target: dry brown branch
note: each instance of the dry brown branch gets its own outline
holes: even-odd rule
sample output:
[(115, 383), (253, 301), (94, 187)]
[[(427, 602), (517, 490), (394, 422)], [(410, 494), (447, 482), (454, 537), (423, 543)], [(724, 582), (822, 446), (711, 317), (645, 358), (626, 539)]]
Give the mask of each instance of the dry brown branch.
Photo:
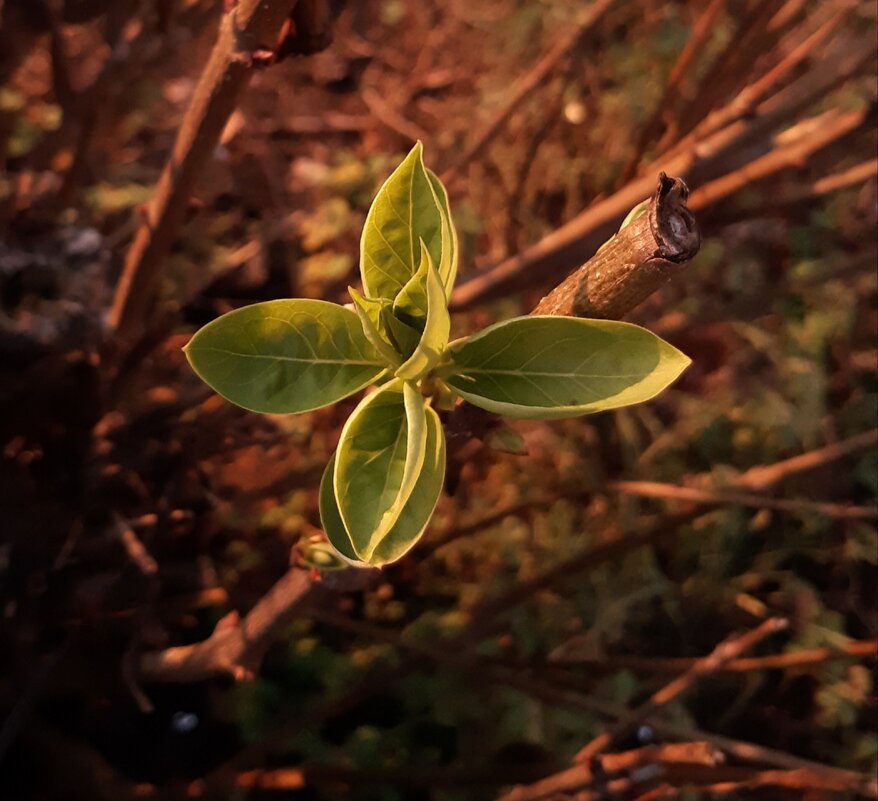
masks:
[(557, 65), (594, 27), (617, 0), (595, 0), (582, 15), (578, 23), (570, 33), (556, 42), (539, 60), (529, 72), (519, 78), (512, 87), (509, 98), (490, 120), (475, 136), (471, 144), (449, 169), (442, 174), (442, 179), (447, 182), (455, 174), (460, 174), (464, 167), (477, 157), (498, 133), (509, 118), (525, 99), (544, 82)]
[(783, 143), (765, 155), (726, 175), (702, 186), (693, 196), (690, 204), (694, 210), (701, 210), (711, 206), (732, 194), (783, 169), (803, 166), (810, 156), (859, 128), (866, 121), (867, 111), (861, 110), (842, 114), (832, 111), (815, 119), (810, 119), (798, 125), (805, 128), (805, 133), (798, 137), (795, 128), (785, 132)]
[[(750, 219), (758, 217), (771, 217), (780, 208), (789, 209), (792, 214), (796, 206), (814, 202), (832, 193), (855, 187), (866, 182), (878, 179), (878, 159), (869, 159), (847, 169), (821, 177), (783, 191), (777, 194), (763, 195), (757, 203), (744, 205), (724, 217), (724, 221), (728, 223), (743, 219)], [(875, 254), (859, 252), (852, 257), (871, 267), (875, 262)], [(847, 265), (842, 271), (847, 272)]]
[(154, 195), (127, 255), (108, 319), (109, 327), (125, 341), (132, 341), (139, 333), (157, 285), (163, 263), (177, 234), (197, 178), (210, 157), (223, 129), (252, 73), (254, 54), (276, 40), (282, 24), (289, 16), (296, 0), (241, 0), (230, 13), (223, 16), (215, 46), (200, 78), (181, 124), (169, 159), (158, 182)]
[(726, 491), (721, 488), (703, 489), (649, 481), (613, 481), (604, 486), (609, 490), (625, 494), (688, 503), (718, 505), (733, 505), (797, 513), (815, 513), (823, 516), (840, 519), (878, 519), (878, 507), (866, 507), (837, 503), (812, 501), (805, 499), (791, 499), (767, 497), (762, 495)]
[[(688, 181), (701, 181), (732, 172), (740, 166), (737, 160), (752, 152), (752, 145), (757, 144), (765, 150), (771, 149), (771, 131), (798, 118), (801, 112), (862, 69), (874, 55), (877, 45), (865, 38), (847, 46), (757, 106), (749, 117), (736, 119), (707, 137), (694, 139), (681, 153), (660, 159), (660, 168), (669, 174), (680, 175)], [(574, 266), (606, 240), (627, 212), (651, 193), (654, 181), (644, 174), (610, 197), (596, 203), (521, 253), (502, 262), (457, 287), (451, 298), (452, 309), (462, 309), (483, 301), (545, 281)]]
[(746, 10), (741, 16), (737, 27), (723, 49), (717, 54), (689, 96), (688, 101), (676, 114), (663, 139), (667, 141), (675, 139), (686, 133), (714, 107), (724, 100), (742, 78), (746, 78), (756, 60), (771, 48), (772, 30), (776, 26), (775, 16), (783, 0), (755, 0), (748, 3)]
[(158, 566), (155, 560), (131, 526), (120, 518), (117, 518), (113, 526), (114, 533), (119, 539), (129, 559), (145, 577), (155, 576), (158, 570)]
[[(807, 770), (845, 788), (852, 795), (878, 799), (878, 782), (870, 776), (826, 765), (799, 757), (792, 754), (752, 743), (707, 732), (695, 727), (655, 718), (650, 722), (651, 728), (660, 735), (688, 740), (705, 741), (728, 756), (741, 762), (778, 767), (787, 770)], [(567, 709), (578, 709), (617, 720), (627, 714), (628, 710), (615, 704), (604, 702), (577, 692), (559, 688), (555, 683), (542, 681), (526, 675), (504, 673), (503, 682), (547, 703)]]
[(805, 794), (818, 793), (815, 797), (826, 798), (828, 794), (849, 798), (852, 790), (849, 782), (838, 776), (804, 768), (784, 770), (753, 771), (747, 768), (716, 768), (698, 775), (692, 769), (681, 772), (674, 782), (668, 782), (637, 797), (634, 801), (653, 801), (657, 799), (679, 798), (682, 785), (690, 792), (703, 793), (713, 796), (772, 788), (783, 789)]
[(857, 454), (878, 445), (878, 427), (833, 444), (769, 465), (762, 465), (751, 468), (741, 475), (732, 483), (732, 487), (759, 491), (764, 491), (775, 486), (791, 476), (825, 467), (840, 459)]
[(500, 797), (499, 801), (537, 801), (562, 793), (573, 793), (587, 789), (592, 792), (602, 792), (613, 778), (639, 771), (644, 778), (662, 775), (667, 767), (693, 766), (714, 767), (722, 763), (724, 756), (707, 742), (688, 742), (659, 745), (652, 745), (634, 750), (614, 754), (598, 755), (590, 764), (578, 764), (527, 786), (519, 786)]
[(660, 709), (691, 688), (700, 679), (719, 670), (724, 664), (750, 650), (771, 634), (784, 630), (789, 622), (782, 618), (771, 618), (745, 634), (731, 637), (721, 643), (708, 655), (696, 661), (682, 674), (656, 692), (646, 701), (635, 708), (578, 752), (575, 758), (577, 762), (587, 761), (597, 754), (607, 749), (615, 741), (629, 732), (648, 719)]
[(774, 66), (739, 92), (732, 102), (712, 112), (701, 121), (692, 132), (680, 139), (662, 154), (662, 158), (669, 158), (687, 149), (696, 141), (720, 130), (753, 111), (759, 103), (779, 91), (797, 67), (820, 52), (821, 45), (838, 27), (851, 10), (849, 6), (840, 8), (815, 30), (807, 36)]
[(413, 122), (402, 115), (398, 109), (393, 106), (378, 92), (366, 86), (361, 93), (361, 98), (375, 118), (389, 128), (411, 142), (426, 139), (427, 135), (425, 131)]
[(235, 611), (227, 615), (220, 621), (209, 638), (196, 644), (174, 647), (142, 654), (140, 660), (140, 678), (145, 682), (193, 682), (216, 676), (230, 675), (238, 681), (251, 677), (258, 668), (267, 649), (286, 624), (292, 619), (311, 586), (311, 580), (307, 571), (293, 567), (270, 589), (241, 620)]
[[(622, 718), (629, 710), (559, 687), (557, 683), (542, 681), (521, 670), (510, 671), (488, 660), (474, 659), (467, 647), (469, 631), (436, 647), (400, 637), (398, 632), (354, 620), (347, 615), (333, 612), (324, 605), (315, 605), (309, 612), (315, 620), (350, 631), (374, 641), (388, 642), (411, 654), (394, 668), (379, 670), (349, 689), (343, 696), (320, 705), (312, 714), (295, 722), (295, 726), (314, 725), (319, 721), (341, 713), (388, 684), (399, 680), (426, 659), (441, 664), (448, 664), (472, 673), (474, 678), (503, 683), (552, 705), (594, 713), (611, 718)], [(684, 740), (702, 740), (740, 761), (773, 766), (792, 770), (806, 769), (846, 787), (849, 792), (878, 797), (874, 781), (857, 773), (828, 766), (756, 744), (708, 733), (692, 727), (656, 719), (650, 724), (659, 734)], [(209, 786), (219, 789), (227, 786), (228, 771), (244, 764), (252, 764), (264, 755), (264, 747), (251, 746), (240, 758), (208, 777)], [(285, 724), (274, 736), (281, 737), (284, 732), (295, 730)], [(478, 625), (478, 617), (470, 627)]]
[[(731, 660), (718, 669), (718, 673), (735, 673), (762, 670), (797, 670), (821, 665), (831, 661), (863, 658), (878, 661), (878, 640), (852, 642), (837, 648), (819, 648), (755, 657), (744, 657)], [(563, 669), (585, 667), (590, 669), (606, 671), (629, 670), (636, 672), (661, 673), (676, 673), (687, 670), (698, 660), (693, 658), (617, 656), (610, 655), (597, 659), (560, 658), (536, 665), (528, 662), (511, 665), (521, 669), (528, 669), (536, 667), (559, 668)]]
[(803, 191), (794, 193), (784, 199), (784, 203), (793, 203), (805, 199), (822, 196), (854, 186), (871, 179), (878, 178), (878, 158), (864, 161), (846, 170), (819, 178)]
[[(471, 625), (471, 636), (481, 636), (498, 624), (497, 620), (502, 613), (525, 601), (540, 591), (613, 559), (622, 558), (633, 550), (653, 545), (664, 540), (672, 540), (683, 526), (697, 519), (709, 510), (697, 508), (665, 516), (639, 533), (617, 538), (586, 548), (525, 581), (519, 583), (477, 609)], [(791, 476), (826, 466), (835, 461), (873, 447), (878, 441), (878, 428), (835, 444), (770, 465), (757, 466), (748, 470), (728, 486), (730, 490), (743, 489), (766, 491)]]
[[(840, 659), (865, 658), (874, 660), (878, 659), (878, 640), (861, 642), (853, 642), (838, 648), (821, 648), (755, 657), (745, 657), (732, 660), (721, 668), (721, 672), (745, 672), (770, 669), (781, 670), (792, 670), (822, 664), (826, 662)], [(693, 660), (679, 659), (653, 660), (653, 669), (684, 669)], [(644, 664), (650, 660), (640, 660)]]
[(662, 94), (651, 115), (641, 129), (628, 162), (622, 169), (617, 184), (617, 189), (623, 186), (635, 175), (646, 148), (660, 132), (663, 119), (667, 117), (679, 94), (682, 80), (691, 67), (694, 61), (701, 53), (705, 43), (714, 32), (713, 26), (716, 19), (726, 6), (726, 0), (711, 0), (692, 27), (691, 34), (672, 68), (664, 87)]
[[(580, 710), (614, 719), (620, 719), (631, 713), (628, 709), (561, 687), (554, 681), (545, 681), (517, 668), (512, 671), (489, 660), (473, 658), (466, 646), (467, 633), (437, 647), (400, 637), (398, 632), (359, 621), (353, 621), (349, 616), (333, 612), (322, 605), (311, 610), (314, 619), (367, 638), (372, 641), (387, 642), (413, 655), (409, 663), (409, 670), (424, 659), (465, 670), (476, 678), (513, 687), (546, 703), (570, 710)], [(827, 781), (845, 787), (848, 792), (878, 799), (878, 785), (869, 777), (850, 771), (836, 768), (763, 746), (706, 732), (697, 728), (654, 718), (649, 725), (661, 735), (688, 741), (702, 741), (739, 761), (793, 770), (808, 770)], [(365, 692), (370, 693), (399, 678), (404, 663), (389, 673), (375, 676), (351, 689), (350, 697), (359, 701)], [(621, 770), (622, 766), (612, 760), (621, 755), (598, 755), (599, 764)], [(349, 707), (349, 703), (334, 701), (327, 712), (333, 714)], [(692, 660), (681, 667), (686, 669), (699, 660)], [(666, 755), (666, 767), (670, 762)]]

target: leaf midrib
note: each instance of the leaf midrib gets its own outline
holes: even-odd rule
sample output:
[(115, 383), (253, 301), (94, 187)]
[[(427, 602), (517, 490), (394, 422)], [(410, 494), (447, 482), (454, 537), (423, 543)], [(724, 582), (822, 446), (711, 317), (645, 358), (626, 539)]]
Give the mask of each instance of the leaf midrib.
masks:
[(629, 378), (644, 377), (670, 371), (670, 369), (661, 370), (657, 369), (630, 374), (593, 374), (562, 372), (528, 371), (501, 369), (497, 370), (488, 368), (468, 368), (462, 371), (457, 375), (468, 376), (473, 374), (496, 375), (509, 375), (522, 377), (535, 376), (545, 376), (557, 378), (602, 379)]
[(258, 354), (250, 354), (237, 352), (222, 348), (208, 347), (194, 347), (189, 350), (192, 352), (203, 351), (209, 351), (242, 358), (255, 359), (313, 364), (359, 365), (384, 366), (383, 361), (344, 359), (327, 359), (305, 358), (278, 355)]

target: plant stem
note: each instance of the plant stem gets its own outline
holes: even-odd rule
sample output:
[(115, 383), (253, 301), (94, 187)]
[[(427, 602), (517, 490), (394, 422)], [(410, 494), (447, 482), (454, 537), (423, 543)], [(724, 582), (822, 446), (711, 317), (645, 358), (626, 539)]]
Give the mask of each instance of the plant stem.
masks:
[(240, 0), (230, 13), (223, 15), (216, 44), (202, 73), (180, 127), (170, 156), (161, 175), (151, 202), (144, 212), (142, 221), (127, 255), (108, 319), (109, 328), (125, 341), (131, 341), (139, 334), (159, 281), (162, 265), (170, 250), (184, 217), (195, 182), (214, 150), (222, 131), (253, 71), (253, 54), (275, 40), (284, 21), (290, 14), (297, 0)]

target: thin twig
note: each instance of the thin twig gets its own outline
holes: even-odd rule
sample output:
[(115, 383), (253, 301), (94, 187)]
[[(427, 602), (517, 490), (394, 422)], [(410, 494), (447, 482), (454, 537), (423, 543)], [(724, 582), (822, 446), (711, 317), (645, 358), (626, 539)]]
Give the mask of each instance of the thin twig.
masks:
[(158, 570), (158, 564), (130, 525), (118, 516), (113, 525), (114, 534), (118, 538), (130, 560), (144, 576), (154, 577)]
[(690, 36), (672, 68), (664, 87), (662, 94), (651, 115), (642, 127), (628, 162), (622, 169), (616, 187), (621, 188), (635, 175), (646, 148), (654, 139), (660, 129), (663, 120), (668, 114), (680, 92), (680, 85), (696, 58), (700, 55), (707, 40), (715, 32), (714, 23), (717, 17), (725, 8), (726, 0), (711, 0), (692, 27)]
[[(651, 728), (660, 735), (688, 740), (705, 741), (735, 760), (748, 763), (772, 766), (789, 770), (807, 769), (847, 788), (847, 792), (872, 798), (878, 798), (878, 782), (870, 776), (805, 759), (786, 752), (760, 745), (708, 732), (693, 726), (664, 720), (659, 717), (650, 722)], [(619, 719), (630, 711), (616, 704), (599, 700), (572, 690), (558, 688), (556, 684), (520, 674), (502, 673), (502, 682), (553, 706), (597, 714), (612, 719)], [(482, 666), (482, 672), (490, 671), (490, 666)]]
[(455, 174), (459, 175), (468, 164), (481, 154), (484, 149), (500, 131), (506, 122), (527, 96), (542, 84), (558, 64), (592, 29), (618, 0), (595, 0), (584, 12), (579, 22), (569, 34), (555, 43), (538, 61), (530, 71), (516, 81), (511, 89), (509, 98), (490, 120), (475, 136), (472, 142), (460, 157), (442, 175), (442, 179), (447, 182)]
[(589, 799), (606, 797), (607, 784), (612, 778), (627, 774), (636, 780), (649, 781), (664, 774), (667, 768), (697, 765), (713, 769), (724, 760), (723, 754), (706, 742), (687, 742), (645, 746), (638, 749), (614, 754), (598, 755), (589, 764), (578, 764), (528, 785), (517, 786), (497, 801), (539, 801), (546, 798), (554, 798), (557, 794), (577, 793), (577, 800), (584, 796)]
[(721, 488), (703, 489), (649, 481), (613, 481), (604, 485), (606, 489), (623, 494), (690, 503), (716, 505), (734, 505), (796, 513), (817, 514), (827, 517), (839, 519), (878, 519), (878, 507), (866, 507), (847, 504), (813, 501), (806, 499), (789, 499), (768, 497), (755, 493), (729, 492)]
[[(664, 157), (652, 167), (694, 182), (731, 172), (739, 167), (740, 154), (751, 152), (750, 144), (770, 148), (772, 130), (797, 118), (801, 112), (864, 68), (873, 56), (877, 47), (872, 40), (864, 38), (847, 46), (772, 96), (758, 105), (749, 117), (737, 119), (706, 137), (692, 140), (683, 151), (671, 157)], [(477, 303), (550, 280), (579, 263), (605, 241), (631, 208), (649, 196), (654, 186), (652, 175), (645, 173), (611, 196), (592, 205), (568, 222), (525, 250), (459, 285), (453, 292), (450, 305), (454, 309), (465, 309)]]
[(182, 222), (196, 180), (210, 156), (253, 71), (253, 55), (268, 42), (275, 41), (282, 24), (289, 16), (296, 0), (241, 0), (231, 12), (223, 16), (216, 44), (199, 80), (178, 132), (172, 152), (159, 180), (152, 200), (145, 212), (143, 221), (128, 252), (108, 320), (109, 328), (124, 340), (132, 340), (139, 332), (159, 279), (161, 268)]
[(696, 661), (682, 674), (656, 692), (646, 701), (635, 708), (579, 751), (574, 759), (578, 762), (586, 761), (607, 748), (618, 739), (631, 731), (684, 692), (690, 690), (698, 680), (717, 671), (726, 663), (750, 650), (767, 637), (788, 627), (788, 621), (782, 618), (771, 618), (745, 634), (731, 637), (721, 643), (708, 655)]
[[(315, 620), (353, 632), (372, 641), (386, 642), (413, 655), (408, 664), (411, 670), (425, 659), (464, 670), (475, 677), (510, 686), (552, 705), (574, 710), (580, 710), (619, 720), (631, 713), (628, 709), (584, 695), (578, 691), (559, 687), (556, 682), (543, 681), (517, 668), (512, 671), (487, 659), (474, 658), (472, 651), (464, 646), (465, 633), (438, 645), (431, 645), (400, 636), (399, 632), (352, 619), (347, 615), (336, 613), (321, 605), (312, 609), (310, 613)], [(846, 787), (848, 791), (878, 797), (875, 781), (858, 773), (825, 765), (757, 744), (709, 733), (697, 728), (656, 718), (649, 724), (659, 734), (688, 741), (702, 741), (740, 761), (773, 766), (790, 770), (805, 769)], [(391, 671), (369, 679), (368, 688), (371, 693), (399, 679), (402, 664)], [(361, 701), (365, 686), (359, 685), (350, 692)], [(337, 701), (332, 704), (332, 713), (348, 708), (348, 703), (340, 707)], [(599, 756), (600, 761), (611, 759), (610, 755)]]
[[(613, 539), (590, 547), (578, 552), (525, 581), (520, 582), (496, 597), (485, 602), (475, 612), (471, 627), (474, 636), (494, 627), (500, 614), (518, 605), (543, 589), (554, 586), (559, 582), (614, 559), (618, 559), (638, 548), (651, 546), (665, 539), (671, 540), (683, 526), (699, 518), (709, 510), (697, 508), (665, 516), (639, 533)], [(761, 491), (770, 489), (791, 476), (826, 466), (838, 460), (866, 450), (878, 443), (878, 428), (834, 444), (769, 465), (763, 465), (750, 468), (729, 485), (729, 490), (746, 489)]]
[(738, 24), (724, 47), (716, 54), (708, 68), (700, 77), (699, 84), (689, 96), (689, 101), (675, 116), (662, 141), (674, 140), (687, 132), (731, 91), (739, 80), (746, 78), (755, 60), (770, 48), (766, 46), (767, 33), (776, 12), (783, 0), (751, 0), (738, 20)]
[[(750, 162), (740, 169), (725, 175), (701, 187), (693, 196), (690, 204), (693, 210), (700, 210), (713, 205), (732, 194), (781, 170), (793, 167), (802, 167), (814, 153), (840, 140), (863, 125), (867, 118), (866, 109), (842, 114), (831, 112), (815, 120), (807, 120), (799, 125), (807, 127), (806, 134), (792, 141), (784, 143), (762, 157)], [(785, 132), (785, 138), (796, 131), (792, 130)]]
[[(836, 776), (803, 768), (787, 770), (754, 771), (730, 768), (711, 771), (709, 778), (713, 781), (695, 782), (693, 776), (686, 776), (686, 789), (691, 793), (704, 794), (714, 796), (773, 788), (796, 791), (801, 794), (813, 793), (815, 798), (827, 798), (826, 794), (838, 795), (849, 799), (852, 789), (848, 781)], [(679, 784), (666, 783), (639, 796), (633, 801), (657, 801), (657, 799), (679, 799), (681, 791)], [(858, 794), (868, 795), (867, 791)], [(708, 779), (708, 774), (701, 779)]]
[(223, 617), (209, 638), (196, 644), (174, 647), (142, 654), (140, 660), (140, 677), (145, 682), (192, 682), (219, 675), (230, 675), (238, 681), (252, 677), (273, 640), (296, 613), (311, 586), (309, 573), (299, 568), (291, 568), (256, 604), (241, 620), (235, 612)]
[[(752, 672), (762, 670), (796, 670), (820, 665), (832, 661), (863, 658), (878, 661), (878, 640), (852, 642), (836, 648), (818, 648), (754, 657), (744, 657), (731, 660), (719, 668), (717, 672), (724, 673)], [(562, 658), (539, 664), (526, 662), (510, 665), (522, 669), (533, 669), (538, 667), (567, 669), (578, 668), (607, 671), (628, 670), (636, 672), (662, 673), (666, 672), (675, 673), (686, 670), (696, 662), (695, 658), (611, 656), (591, 659)]]
[(734, 488), (762, 491), (772, 488), (791, 476), (825, 467), (840, 459), (855, 455), (878, 445), (878, 427), (835, 443), (786, 459), (771, 465), (760, 465), (749, 469), (731, 483)]
[(732, 102), (712, 112), (701, 121), (692, 132), (678, 140), (661, 154), (662, 158), (666, 159), (678, 154), (689, 147), (695, 142), (728, 126), (742, 117), (753, 112), (759, 103), (779, 91), (789, 77), (799, 65), (821, 52), (821, 45), (838, 27), (851, 10), (851, 4), (840, 8), (774, 66), (739, 92)]

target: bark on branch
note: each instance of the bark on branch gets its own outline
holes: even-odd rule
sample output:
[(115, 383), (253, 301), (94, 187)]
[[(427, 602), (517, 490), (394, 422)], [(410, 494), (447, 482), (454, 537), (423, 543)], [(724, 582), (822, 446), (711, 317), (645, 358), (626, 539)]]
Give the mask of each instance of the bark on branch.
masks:
[[(157, 286), (161, 268), (183, 220), (195, 182), (213, 151), (224, 127), (257, 64), (285, 54), (296, 48), (301, 52), (312, 52), (326, 41), (329, 19), (326, 0), (247, 0), (239, 0), (230, 13), (223, 15), (216, 44), (202, 73), (180, 127), (173, 148), (125, 261), (108, 320), (109, 329), (128, 343), (138, 335)], [(290, 35), (291, 18), (296, 32)], [(314, 29), (322, 27), (323, 38)]]
[[(700, 185), (733, 173), (750, 161), (752, 152), (770, 150), (775, 146), (773, 131), (799, 118), (801, 113), (864, 69), (874, 57), (875, 45), (870, 39), (863, 38), (841, 43), (831, 51), (827, 59), (767, 98), (749, 90), (763, 85), (758, 81), (739, 94), (755, 100), (749, 115), (746, 108), (735, 99), (714, 114), (724, 122), (717, 130), (711, 127), (703, 137), (684, 138), (684, 144), (663, 155), (657, 164), (670, 174), (680, 175), (693, 184)], [(642, 170), (640, 175), (614, 194), (591, 205), (571, 220), (528, 248), (457, 286), (452, 295), (450, 305), (453, 310), (458, 310), (532, 286), (579, 263), (605, 239), (629, 210), (652, 190), (654, 180)], [(798, 62), (792, 62), (784, 69), (793, 69)], [(772, 87), (781, 76), (773, 76)]]
[(258, 669), (265, 653), (282, 628), (291, 620), (311, 586), (311, 579), (307, 571), (292, 567), (256, 604), (241, 620), (235, 611), (227, 615), (219, 622), (210, 637), (202, 642), (144, 653), (140, 659), (140, 678), (145, 682), (194, 682), (217, 676), (230, 675), (236, 680), (249, 679)]
[(697, 224), (685, 204), (689, 194), (688, 188), (682, 180), (660, 173), (658, 184), (647, 211), (621, 230), (587, 262), (541, 300), (532, 313), (538, 315), (557, 315), (609, 319), (621, 319), (683, 268), (698, 252), (701, 240)]

